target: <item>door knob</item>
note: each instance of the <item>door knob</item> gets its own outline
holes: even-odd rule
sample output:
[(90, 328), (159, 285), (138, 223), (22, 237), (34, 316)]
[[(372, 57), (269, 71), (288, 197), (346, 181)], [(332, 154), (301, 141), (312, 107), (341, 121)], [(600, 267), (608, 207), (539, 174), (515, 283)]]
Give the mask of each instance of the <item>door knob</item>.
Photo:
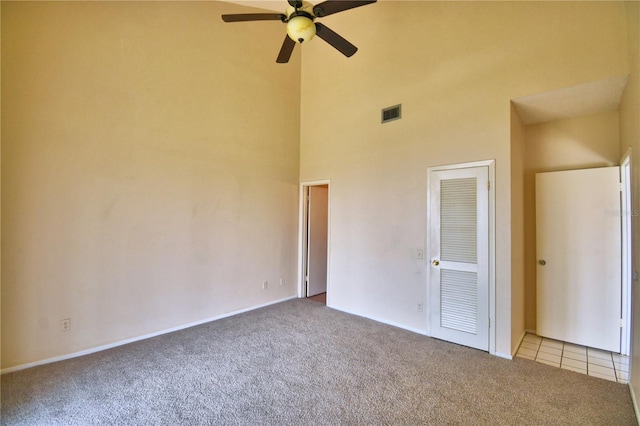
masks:
[(542, 259), (541, 258), (538, 262), (539, 264), (543, 266), (546, 265), (546, 261)]
[(434, 266), (438, 266), (439, 265), (439, 261), (438, 259), (434, 259), (432, 262), (433, 267)]

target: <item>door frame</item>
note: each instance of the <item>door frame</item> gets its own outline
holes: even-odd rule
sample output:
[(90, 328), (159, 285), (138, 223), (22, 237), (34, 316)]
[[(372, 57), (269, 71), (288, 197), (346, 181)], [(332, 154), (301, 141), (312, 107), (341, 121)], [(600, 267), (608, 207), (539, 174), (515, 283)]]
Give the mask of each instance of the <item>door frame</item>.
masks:
[(306, 298), (305, 271), (305, 266), (307, 261), (308, 251), (306, 239), (307, 231), (308, 217), (307, 188), (314, 186), (327, 186), (327, 254), (327, 292), (326, 305), (330, 307), (330, 268), (331, 238), (331, 189), (330, 178), (325, 180), (305, 181), (300, 183), (299, 196), (299, 218), (298, 241), (298, 298)]
[[(488, 240), (489, 250), (488, 254), (489, 318), (489, 353), (496, 356), (496, 331), (495, 308), (496, 295), (495, 280), (495, 188), (495, 159), (472, 162), (428, 167), (427, 170), (427, 212), (432, 203), (430, 187), (431, 187), (431, 173), (439, 171), (470, 168), (481, 167), (487, 167), (489, 183), (488, 200)], [(431, 248), (429, 243), (431, 238), (430, 219), (429, 214), (426, 214), (426, 238), (425, 245), (427, 253), (425, 259), (431, 259), (432, 255)], [(432, 331), (430, 304), (425, 304), (427, 333), (431, 337)], [(426, 273), (427, 285), (427, 294), (431, 295), (431, 285), (430, 274)]]
[(621, 294), (622, 298), (621, 303), (622, 322), (621, 349), (621, 354), (627, 356), (631, 355), (632, 345), (631, 347), (632, 301), (632, 216), (631, 189), (631, 148), (629, 148), (620, 161), (621, 203), (620, 213), (621, 215), (621, 269)]

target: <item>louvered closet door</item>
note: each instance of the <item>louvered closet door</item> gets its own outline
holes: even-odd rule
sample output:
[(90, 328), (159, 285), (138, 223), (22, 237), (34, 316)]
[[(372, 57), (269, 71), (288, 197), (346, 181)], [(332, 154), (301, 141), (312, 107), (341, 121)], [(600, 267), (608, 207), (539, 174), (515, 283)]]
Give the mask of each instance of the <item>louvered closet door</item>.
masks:
[(489, 274), (488, 261), (489, 257), (488, 224), (489, 177), (488, 166), (458, 169), (431, 171), (430, 178), (429, 216), (430, 294), (430, 319), (432, 336), (441, 339), (487, 351), (489, 347)]

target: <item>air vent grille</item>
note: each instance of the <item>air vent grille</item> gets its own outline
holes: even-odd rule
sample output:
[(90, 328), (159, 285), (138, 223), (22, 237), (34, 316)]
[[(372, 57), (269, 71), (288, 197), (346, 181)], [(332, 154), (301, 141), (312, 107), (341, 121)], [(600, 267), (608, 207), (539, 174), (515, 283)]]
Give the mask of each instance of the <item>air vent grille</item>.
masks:
[(393, 106), (382, 109), (382, 117), (381, 122), (384, 123), (391, 121), (397, 120), (401, 118), (401, 104)]

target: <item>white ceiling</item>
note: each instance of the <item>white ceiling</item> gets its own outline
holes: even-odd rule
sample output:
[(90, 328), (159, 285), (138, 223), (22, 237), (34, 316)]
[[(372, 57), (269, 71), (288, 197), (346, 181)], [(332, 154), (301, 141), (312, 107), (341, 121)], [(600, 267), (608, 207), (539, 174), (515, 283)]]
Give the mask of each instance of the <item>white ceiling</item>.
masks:
[[(269, 11), (284, 12), (289, 5), (287, 0), (225, 0), (226, 2), (231, 3), (239, 4), (240, 5), (254, 7), (269, 10)], [(325, 0), (303, 0), (314, 5), (320, 3)], [(396, 0), (378, 0), (379, 2), (386, 1), (398, 1)]]
[[(239, 4), (240, 5), (254, 7), (269, 10), (269, 11), (284, 12), (289, 5), (287, 0), (225, 0), (226, 2), (231, 3)], [(304, 0), (315, 5), (319, 3), (324, 0)]]
[(228, 3), (233, 3), (241, 5), (259, 8), (265, 9), (273, 11), (283, 12), (289, 4), (284, 0), (275, 1), (273, 0), (227, 0)]
[(544, 93), (524, 97), (513, 100), (521, 120), (524, 125), (539, 123), (562, 119), (618, 110), (624, 88), (625, 88), (628, 76), (621, 76), (587, 83)]

